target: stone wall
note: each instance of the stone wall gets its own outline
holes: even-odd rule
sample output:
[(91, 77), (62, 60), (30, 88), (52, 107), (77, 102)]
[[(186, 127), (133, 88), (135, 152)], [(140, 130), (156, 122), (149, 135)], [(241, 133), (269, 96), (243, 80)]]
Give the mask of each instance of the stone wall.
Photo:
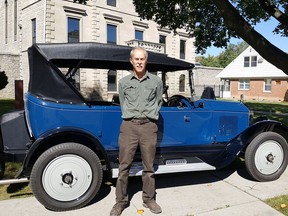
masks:
[(7, 55), (8, 54), (4, 55), (0, 54), (0, 71), (5, 71), (5, 73), (8, 78), (8, 83), (6, 87), (4, 89), (0, 90), (0, 99), (14, 99), (15, 97), (15, 80), (16, 80), (20, 79), (19, 75), (20, 61), (20, 56), (18, 55), (11, 55), (13, 54)]

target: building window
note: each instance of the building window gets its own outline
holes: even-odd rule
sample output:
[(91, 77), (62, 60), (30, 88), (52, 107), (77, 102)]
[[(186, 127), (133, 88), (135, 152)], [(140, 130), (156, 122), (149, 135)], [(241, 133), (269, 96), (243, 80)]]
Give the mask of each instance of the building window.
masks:
[(36, 43), (36, 18), (35, 18), (31, 20), (32, 24), (32, 44)]
[(108, 73), (108, 91), (117, 91), (117, 74), (116, 70), (109, 70)]
[(230, 91), (230, 80), (225, 80), (224, 83), (224, 91)]
[(140, 40), (143, 41), (143, 31), (137, 30), (135, 30), (135, 38), (136, 40)]
[(164, 35), (159, 35), (159, 43), (164, 45), (164, 53), (166, 53), (166, 36)]
[(256, 67), (257, 65), (257, 56), (251, 56), (251, 67)]
[(166, 46), (166, 36), (162, 35), (159, 35), (159, 43), (161, 44), (165, 44)]
[(184, 40), (180, 40), (180, 59), (185, 59), (186, 44), (186, 41)]
[(17, 39), (17, 28), (18, 30), (17, 26), (18, 28), (17, 21), (18, 23), (17, 11), (18, 5), (17, 4), (17, 0), (14, 0), (14, 41), (18, 40)]
[(117, 26), (109, 24), (107, 24), (107, 43), (110, 44), (117, 44)]
[(116, 0), (107, 0), (107, 5), (116, 7)]
[(8, 42), (8, 4), (7, 0), (5, 0), (5, 44), (9, 43)]
[(264, 92), (271, 92), (272, 80), (270, 79), (265, 79), (264, 82)]
[(245, 56), (244, 59), (244, 67), (256, 67), (257, 65), (257, 56)]
[(241, 90), (249, 90), (250, 88), (250, 80), (240, 79), (238, 85), (238, 89)]
[(181, 74), (179, 80), (179, 92), (185, 92), (185, 75), (183, 74)]
[(76, 18), (74, 18), (68, 17), (68, 43), (76, 43), (80, 41), (80, 20)]

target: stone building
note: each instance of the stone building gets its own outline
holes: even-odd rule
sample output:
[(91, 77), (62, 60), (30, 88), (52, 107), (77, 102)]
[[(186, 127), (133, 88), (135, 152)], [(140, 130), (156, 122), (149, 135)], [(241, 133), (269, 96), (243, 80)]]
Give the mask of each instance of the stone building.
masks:
[[(167, 28), (162, 28), (152, 21), (144, 20), (140, 19), (131, 0), (122, 1), (118, 0), (88, 0), (85, 4), (81, 4), (74, 0), (5, 0), (0, 2), (0, 20), (2, 28), (0, 28), (0, 71), (5, 71), (8, 78), (9, 83), (5, 89), (0, 91), (0, 98), (13, 98), (20, 93), (27, 91), (29, 79), (29, 74), (27, 50), (33, 43), (62, 43), (85, 42), (95, 42), (108, 43), (133, 46), (142, 46), (149, 50), (164, 53), (171, 57), (182, 59), (189, 62), (195, 62), (194, 38), (190, 38), (188, 34), (183, 30), (179, 29), (176, 34)], [(104, 99), (110, 100), (113, 94), (118, 93), (117, 84), (120, 78), (130, 73), (126, 71), (109, 71), (97, 70), (91, 71), (85, 70), (81, 70), (75, 80), (84, 95), (96, 93)], [(168, 92), (169, 95), (178, 94), (189, 96), (190, 94), (187, 70), (174, 73), (168, 73), (167, 78), (169, 87)]]

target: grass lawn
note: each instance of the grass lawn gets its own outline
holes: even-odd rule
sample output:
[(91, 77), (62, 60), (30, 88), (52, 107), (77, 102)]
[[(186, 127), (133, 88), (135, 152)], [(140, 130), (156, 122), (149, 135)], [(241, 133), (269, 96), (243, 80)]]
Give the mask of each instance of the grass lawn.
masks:
[[(288, 126), (288, 116), (283, 115), (283, 113), (288, 113), (288, 103), (280, 102), (275, 103), (261, 102), (249, 102), (245, 102), (247, 107), (251, 110), (255, 111), (255, 117), (263, 115), (267, 116), (270, 119), (276, 120), (284, 123)], [(30, 186), (26, 184), (15, 184), (0, 186), (0, 200), (22, 197), (32, 196), (32, 192)], [(281, 196), (266, 200), (265, 202), (282, 213), (288, 216), (288, 195), (283, 195), (285, 196)], [(4, 177), (6, 179), (12, 178), (16, 175), (17, 171), (22, 164), (16, 163), (6, 163), (6, 169)], [(5, 113), (14, 109), (15, 105), (13, 100), (0, 100), (0, 115)]]

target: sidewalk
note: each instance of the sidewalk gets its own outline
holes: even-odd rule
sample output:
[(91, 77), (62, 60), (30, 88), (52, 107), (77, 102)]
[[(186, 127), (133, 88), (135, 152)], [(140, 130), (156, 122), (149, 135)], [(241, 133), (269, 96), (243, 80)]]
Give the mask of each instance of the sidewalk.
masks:
[[(157, 201), (161, 206), (163, 210), (161, 216), (243, 216), (281, 216), (282, 214), (264, 203), (263, 200), (288, 193), (288, 168), (284, 173), (281, 178), (275, 181), (261, 183), (250, 180), (244, 168), (237, 170), (228, 170), (208, 172), (194, 172), (169, 175), (160, 175), (156, 177), (157, 189)], [(0, 216), (76, 216), (109, 216), (110, 211), (115, 201), (115, 187), (111, 186), (105, 186), (99, 193), (93, 203), (86, 207), (77, 210), (65, 212), (54, 212), (46, 209), (33, 197), (0, 201)], [(123, 211), (122, 216), (140, 216), (142, 215), (137, 213), (137, 209), (144, 209), (142, 216), (156, 216), (148, 210), (142, 207), (141, 192), (141, 178), (131, 178), (129, 187), (130, 191), (131, 203), (129, 207)]]

